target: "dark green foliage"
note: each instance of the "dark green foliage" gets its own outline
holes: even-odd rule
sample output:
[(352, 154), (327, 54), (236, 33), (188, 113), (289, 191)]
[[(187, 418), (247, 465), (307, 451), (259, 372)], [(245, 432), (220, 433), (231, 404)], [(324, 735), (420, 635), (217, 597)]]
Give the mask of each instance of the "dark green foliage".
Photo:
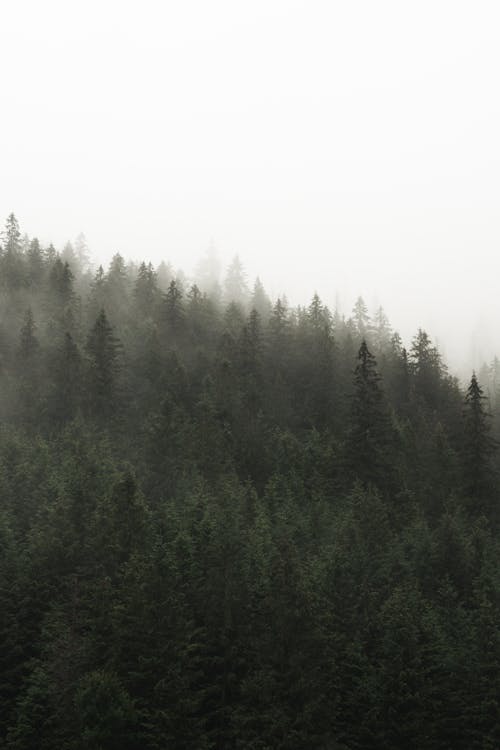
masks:
[(347, 466), (353, 477), (361, 480), (366, 484), (371, 484), (382, 489), (391, 489), (393, 482), (393, 468), (396, 446), (395, 436), (390, 422), (388, 410), (381, 387), (375, 357), (371, 354), (364, 339), (358, 353), (358, 362), (354, 374), (354, 388), (351, 411), (351, 424), (346, 443), (346, 458)]
[(408, 354), (380, 308), (371, 319), (361, 297), (348, 321), (314, 295), (309, 307), (290, 309), (282, 299), (272, 305), (258, 280), (250, 298), (241, 264), (234, 260), (221, 295), (215, 258), (199, 268), (199, 287), (168, 266), (126, 265), (119, 253), (92, 277), (83, 238), (59, 253), (23, 236), (13, 215), (2, 236), (0, 318), (0, 748), (23, 750), (166, 750), (372, 750), (486, 750), (500, 747), (500, 571), (498, 457), (490, 425), (499, 427), (497, 363), (483, 371), (489, 406), (475, 375), (466, 391), (449, 375), (427, 333), (419, 331)]
[(91, 330), (87, 339), (86, 347), (89, 358), (87, 372), (87, 394), (89, 411), (96, 419), (103, 420), (113, 415), (116, 411), (119, 397), (118, 390), (118, 380), (120, 342), (115, 336), (103, 308), (101, 310)]
[(99, 669), (85, 675), (80, 681), (74, 698), (75, 716), (80, 737), (80, 741), (77, 746), (83, 750), (100, 750), (104, 747), (108, 750), (130, 750), (141, 747), (134, 735), (136, 720), (133, 702), (114, 674)]
[(82, 385), (83, 367), (82, 358), (78, 347), (71, 335), (68, 331), (51, 356), (50, 368), (52, 375), (52, 390), (49, 396), (48, 409), (56, 423), (61, 425), (65, 422), (70, 421), (75, 417), (82, 406)]
[[(465, 398), (464, 423), (464, 433), (462, 457), (462, 461), (466, 494), (481, 507), (483, 503), (488, 503), (493, 494), (491, 457), (495, 450), (495, 442), (491, 436), (490, 415), (486, 412), (485, 405), (486, 399), (474, 373), (473, 374)], [(490, 507), (490, 512), (494, 509)]]

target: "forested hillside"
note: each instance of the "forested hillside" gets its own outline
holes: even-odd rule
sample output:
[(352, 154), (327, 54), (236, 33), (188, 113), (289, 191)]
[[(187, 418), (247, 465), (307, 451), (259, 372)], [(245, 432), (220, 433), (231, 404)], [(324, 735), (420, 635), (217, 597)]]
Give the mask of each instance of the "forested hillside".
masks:
[(0, 747), (19, 750), (357, 750), (364, 749), (495, 750), (500, 747), (500, 522), (495, 368), (464, 389), (448, 371), (428, 334), (420, 329), (406, 350), (381, 309), (370, 317), (361, 297), (349, 318), (331, 312), (316, 295), (306, 308), (289, 309), (284, 299), (270, 300), (258, 280), (249, 290), (237, 259), (220, 285), (208, 262), (201, 268), (196, 286), (166, 265), (128, 264), (117, 253), (107, 270), (91, 271), (83, 238), (59, 251), (22, 235), (12, 214), (2, 234), (0, 260)]

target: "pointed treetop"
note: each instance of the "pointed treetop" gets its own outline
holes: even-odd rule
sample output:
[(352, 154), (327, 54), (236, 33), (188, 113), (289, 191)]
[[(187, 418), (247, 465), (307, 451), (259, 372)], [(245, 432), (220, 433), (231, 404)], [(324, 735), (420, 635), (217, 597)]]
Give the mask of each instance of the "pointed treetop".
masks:
[(244, 268), (237, 254), (235, 255), (228, 269), (224, 283), (224, 291), (226, 302), (229, 303), (234, 302), (245, 305), (248, 298), (248, 288)]
[(368, 331), (370, 320), (367, 307), (362, 297), (360, 295), (357, 299), (352, 311), (354, 321), (358, 334), (364, 337)]
[(9, 254), (19, 252), (21, 249), (21, 233), (18, 222), (13, 212), (7, 218), (5, 225), (5, 228), (1, 235), (4, 253)]

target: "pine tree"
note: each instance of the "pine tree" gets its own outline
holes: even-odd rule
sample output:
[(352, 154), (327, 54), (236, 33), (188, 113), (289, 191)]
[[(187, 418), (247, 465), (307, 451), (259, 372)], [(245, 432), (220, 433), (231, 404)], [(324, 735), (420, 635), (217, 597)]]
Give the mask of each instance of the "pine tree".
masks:
[(5, 228), (1, 236), (4, 255), (21, 253), (21, 233), (18, 221), (12, 212), (8, 217), (5, 224)]
[(40, 284), (44, 274), (44, 256), (39, 242), (37, 238), (34, 238), (30, 243), (27, 254), (28, 270), (29, 284), (36, 289)]
[(136, 305), (141, 317), (152, 317), (159, 295), (157, 281), (157, 276), (151, 263), (147, 265), (143, 262), (140, 266), (134, 287), (134, 296)]
[(352, 478), (356, 477), (366, 484), (373, 484), (382, 490), (391, 488), (393, 484), (393, 471), (392, 466), (394, 446), (394, 435), (378, 373), (376, 360), (363, 340), (358, 353), (358, 362), (354, 375), (354, 390), (351, 409), (351, 427), (347, 437), (346, 448), (347, 467)]
[(380, 352), (384, 351), (390, 347), (392, 333), (388, 318), (382, 306), (379, 306), (375, 314), (373, 324), (374, 322), (373, 328), (374, 342), (377, 349)]
[(2, 241), (3, 251), (1, 257), (2, 282), (5, 287), (10, 290), (19, 289), (23, 284), (27, 284), (28, 280), (25, 277), (25, 273), (22, 252), (21, 234), (18, 221), (12, 212), (6, 220), (5, 228), (2, 234)]
[(49, 323), (49, 327), (56, 330), (54, 331), (59, 334), (61, 328), (65, 331), (69, 331), (73, 329), (75, 324), (74, 309), (75, 298), (73, 288), (73, 282), (74, 278), (68, 262), (63, 263), (61, 257), (57, 256), (49, 271), (48, 286), (46, 298), (46, 307), (50, 316)]
[(118, 381), (120, 342), (116, 337), (103, 309), (102, 308), (88, 337), (86, 346), (89, 357), (88, 370), (88, 388), (89, 406), (91, 414), (98, 419), (108, 418), (114, 414), (117, 408), (118, 400)]
[(475, 511), (486, 511), (492, 500), (491, 494), (493, 490), (492, 483), (492, 469), (491, 460), (496, 446), (491, 434), (490, 416), (484, 407), (485, 397), (474, 372), (466, 393), (464, 415), (464, 438), (462, 459), (464, 479), (464, 490), (469, 499), (475, 504)]
[(180, 336), (184, 329), (185, 323), (185, 310), (183, 302), (183, 292), (181, 287), (176, 280), (171, 280), (167, 293), (164, 295), (163, 306), (163, 313), (167, 331), (167, 340), (170, 345), (178, 343)]
[(68, 241), (65, 245), (61, 254), (61, 259), (64, 264), (68, 264), (72, 274), (74, 275), (79, 272), (80, 269), (76, 252), (71, 242)]
[(224, 281), (224, 297), (226, 304), (234, 302), (245, 307), (248, 301), (248, 288), (245, 273), (242, 264), (237, 254), (233, 259), (227, 271), (226, 277)]
[(287, 307), (280, 298), (274, 305), (268, 325), (267, 334), (265, 340), (265, 358), (268, 383), (265, 391), (266, 403), (266, 409), (272, 417), (276, 424), (284, 428), (288, 422), (291, 412), (289, 380), (289, 367), (292, 356), (292, 332)]
[(445, 371), (437, 348), (432, 345), (430, 338), (424, 330), (419, 329), (417, 335), (413, 338), (410, 354), (410, 362), (415, 392), (417, 396), (424, 404), (435, 410), (440, 404), (440, 380)]
[(123, 257), (117, 252), (111, 260), (107, 274), (105, 278), (104, 286), (106, 301), (106, 309), (111, 320), (122, 330), (124, 322), (127, 320), (129, 309), (129, 282)]
[(90, 266), (90, 262), (89, 251), (85, 235), (83, 233), (79, 233), (79, 234), (76, 238), (74, 246), (75, 252), (79, 267), (81, 273), (88, 273)]
[(287, 307), (279, 297), (273, 308), (269, 323), (269, 335), (270, 341), (274, 344), (282, 340), (289, 328), (289, 322), (287, 316)]
[(29, 307), (25, 314), (23, 325), (20, 332), (20, 339), (18, 353), (19, 381), (18, 379), (19, 398), (23, 422), (36, 424), (39, 411), (40, 375), (40, 359), (39, 352), (40, 346), (36, 331), (36, 325), (32, 311)]
[(260, 316), (262, 321), (267, 322), (271, 312), (271, 303), (258, 276), (255, 281), (252, 296), (250, 302), (250, 308), (256, 310)]
[(94, 320), (106, 303), (106, 289), (105, 272), (101, 264), (98, 268), (90, 285), (90, 294), (88, 304), (88, 314), (89, 318)]
[(325, 329), (329, 330), (331, 328), (332, 320), (329, 309), (323, 304), (318, 294), (316, 292), (307, 310), (307, 318), (308, 322), (313, 329), (317, 331), (324, 331)]
[(362, 297), (360, 295), (357, 299), (352, 311), (354, 323), (355, 323), (357, 334), (364, 339), (365, 339), (369, 331), (370, 323), (370, 319), (367, 307)]

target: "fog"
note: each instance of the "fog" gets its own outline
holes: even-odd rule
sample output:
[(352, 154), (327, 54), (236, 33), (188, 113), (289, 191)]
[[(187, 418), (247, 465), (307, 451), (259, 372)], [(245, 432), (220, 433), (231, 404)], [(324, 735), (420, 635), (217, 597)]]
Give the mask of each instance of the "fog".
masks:
[(189, 274), (212, 241), (225, 265), (238, 253), (251, 280), (258, 273), (271, 296), (286, 293), (291, 303), (307, 303), (315, 291), (333, 308), (336, 298), (347, 315), (359, 293), (371, 308), (382, 303), (393, 325), (407, 341), (420, 325), (434, 337), (457, 372), (500, 353), (498, 271), (500, 183), (500, 100), (498, 96), (500, 12), (495, 2), (300, 2), (294, 0), (147, 2), (18, 2), (2, 4), (1, 85), (2, 90), (0, 216), (14, 211), (24, 232), (60, 246), (83, 230), (95, 260), (106, 263), (117, 250), (127, 258), (165, 260)]

